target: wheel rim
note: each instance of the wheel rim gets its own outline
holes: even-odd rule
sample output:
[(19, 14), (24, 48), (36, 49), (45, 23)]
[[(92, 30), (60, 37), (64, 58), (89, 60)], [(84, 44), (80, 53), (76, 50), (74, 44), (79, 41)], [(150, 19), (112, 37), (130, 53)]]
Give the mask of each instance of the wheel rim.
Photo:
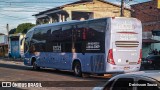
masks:
[(78, 75), (80, 74), (80, 65), (77, 64), (75, 67), (75, 74)]

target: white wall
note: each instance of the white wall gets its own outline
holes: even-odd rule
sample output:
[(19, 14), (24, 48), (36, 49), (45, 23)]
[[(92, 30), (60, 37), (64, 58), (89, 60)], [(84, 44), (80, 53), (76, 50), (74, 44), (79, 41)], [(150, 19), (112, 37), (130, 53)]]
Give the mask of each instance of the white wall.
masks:
[(7, 35), (0, 35), (0, 44), (8, 44)]

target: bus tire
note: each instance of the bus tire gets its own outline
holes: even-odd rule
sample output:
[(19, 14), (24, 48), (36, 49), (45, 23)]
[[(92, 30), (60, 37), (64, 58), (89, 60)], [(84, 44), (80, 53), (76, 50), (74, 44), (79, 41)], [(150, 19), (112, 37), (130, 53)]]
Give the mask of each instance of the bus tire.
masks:
[(40, 70), (40, 67), (38, 67), (36, 61), (34, 61), (33, 64), (33, 70)]
[(81, 65), (79, 61), (78, 61), (76, 63), (75, 61), (73, 68), (75, 77), (76, 76), (81, 77), (82, 76)]
[(82, 73), (82, 77), (85, 78), (91, 77), (90, 76), (90, 74), (88, 73)]

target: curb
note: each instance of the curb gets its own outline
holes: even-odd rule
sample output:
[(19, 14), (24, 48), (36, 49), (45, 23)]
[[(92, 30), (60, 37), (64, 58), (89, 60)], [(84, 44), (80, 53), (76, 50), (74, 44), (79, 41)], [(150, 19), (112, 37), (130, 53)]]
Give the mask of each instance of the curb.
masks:
[(23, 59), (21, 58), (14, 59), (12, 58), (0, 58), (0, 60), (7, 61), (12, 61), (19, 62), (23, 62)]

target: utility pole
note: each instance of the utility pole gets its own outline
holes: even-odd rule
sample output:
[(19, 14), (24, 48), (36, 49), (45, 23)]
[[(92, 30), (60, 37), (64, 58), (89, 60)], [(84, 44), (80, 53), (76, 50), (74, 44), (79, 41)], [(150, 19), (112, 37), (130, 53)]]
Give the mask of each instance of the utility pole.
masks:
[(124, 0), (121, 0), (121, 12), (120, 16), (123, 17), (124, 17)]
[(9, 50), (10, 46), (9, 41), (9, 24), (7, 23), (6, 27), (8, 36), (7, 37), (8, 49), (8, 60), (9, 58)]
[(9, 35), (9, 24), (7, 24), (6, 26), (8, 37)]
[(6, 26), (8, 37), (8, 45), (9, 43), (9, 26), (8, 22)]

